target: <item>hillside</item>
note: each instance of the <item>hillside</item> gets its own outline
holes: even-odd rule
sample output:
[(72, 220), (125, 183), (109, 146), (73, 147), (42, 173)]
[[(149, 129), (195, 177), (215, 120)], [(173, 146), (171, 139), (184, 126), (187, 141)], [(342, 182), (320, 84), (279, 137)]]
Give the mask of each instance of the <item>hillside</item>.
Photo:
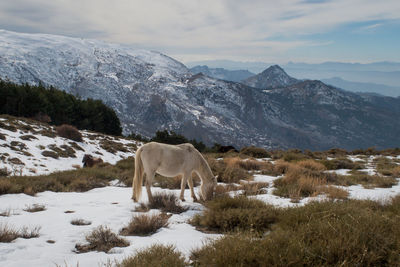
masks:
[(32, 120), (10, 116), (0, 115), (0, 170), (11, 175), (41, 175), (61, 171), (74, 169), (82, 167), (82, 159), (85, 154), (89, 154), (95, 157), (99, 157), (105, 162), (113, 164), (120, 160), (134, 155), (139, 143), (135, 141), (87, 131), (81, 131), (83, 142), (78, 142), (58, 136), (54, 126)]
[[(351, 149), (375, 146), (379, 148), (398, 146), (400, 123), (397, 119), (400, 115), (400, 99), (388, 98), (372, 98), (342, 91), (324, 84), (311, 81), (295, 84), (292, 78), (269, 71), (271, 84), (264, 84), (263, 88), (275, 87), (274, 91), (262, 90), (237, 83), (220, 80), (200, 74), (193, 75), (184, 65), (171, 58), (156, 52), (137, 50), (125, 46), (105, 43), (97, 41), (49, 35), (31, 34), (21, 34), (0, 30), (0, 78), (6, 78), (18, 83), (36, 83), (41, 82), (46, 85), (52, 85), (84, 98), (100, 99), (106, 104), (114, 109), (121, 122), (124, 134), (137, 133), (150, 138), (158, 130), (168, 129), (211, 145), (215, 143), (232, 144), (238, 147), (254, 145), (270, 148), (324, 149), (334, 147)], [(274, 65), (273, 69), (283, 73), (281, 68)]]

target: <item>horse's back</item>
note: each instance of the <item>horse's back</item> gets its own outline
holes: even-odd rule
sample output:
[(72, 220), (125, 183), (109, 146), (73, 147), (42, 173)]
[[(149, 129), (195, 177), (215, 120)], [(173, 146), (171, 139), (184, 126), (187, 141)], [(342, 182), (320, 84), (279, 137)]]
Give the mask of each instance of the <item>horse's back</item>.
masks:
[(174, 175), (179, 172), (180, 173), (187, 172), (188, 169), (192, 169), (198, 159), (197, 152), (193, 145), (189, 144), (184, 144), (174, 145), (164, 144), (155, 142), (151, 142), (146, 144), (141, 147), (141, 158), (145, 169), (154, 170), (165, 176), (169, 176)]

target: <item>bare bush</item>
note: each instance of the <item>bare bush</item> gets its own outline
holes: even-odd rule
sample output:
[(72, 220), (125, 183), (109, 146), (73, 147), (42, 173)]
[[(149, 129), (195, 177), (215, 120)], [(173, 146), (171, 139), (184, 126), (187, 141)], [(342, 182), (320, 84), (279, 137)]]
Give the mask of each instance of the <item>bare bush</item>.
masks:
[(72, 125), (64, 124), (63, 125), (56, 127), (56, 131), (59, 136), (72, 140), (77, 142), (81, 142), (83, 141), (82, 136), (78, 129)]
[(108, 252), (111, 248), (116, 247), (124, 247), (129, 246), (129, 242), (124, 239), (119, 237), (106, 226), (101, 225), (93, 230), (91, 233), (86, 236), (86, 240), (89, 244), (76, 244), (75, 248), (78, 253), (83, 253), (91, 251), (97, 251)]

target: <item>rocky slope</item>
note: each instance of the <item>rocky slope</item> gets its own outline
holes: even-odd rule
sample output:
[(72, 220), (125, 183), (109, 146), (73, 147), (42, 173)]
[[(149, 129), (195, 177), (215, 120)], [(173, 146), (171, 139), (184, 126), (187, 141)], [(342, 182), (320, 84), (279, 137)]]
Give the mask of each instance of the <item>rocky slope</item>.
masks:
[(104, 43), (98, 41), (39, 34), (23, 34), (4, 31), (0, 31), (0, 78), (7, 78), (15, 82), (42, 83), (55, 86), (85, 98), (89, 97), (103, 100), (106, 104), (115, 109), (122, 122), (124, 133), (133, 132), (152, 137), (157, 129), (171, 129), (188, 137), (201, 140), (210, 145), (214, 143), (233, 144), (238, 147), (248, 145), (278, 148), (294, 147), (312, 149), (323, 149), (333, 147), (353, 148), (375, 146), (379, 148), (397, 146), (400, 142), (399, 138), (400, 123), (396, 118), (400, 117), (400, 99), (364, 96), (345, 92), (316, 81), (299, 82), (286, 74), (279, 66), (274, 66), (263, 72), (267, 78), (250, 85), (262, 88), (276, 88), (272, 90), (262, 90), (241, 84), (211, 78), (202, 74), (193, 74), (182, 64), (169, 57), (156, 52), (136, 50), (126, 46)]

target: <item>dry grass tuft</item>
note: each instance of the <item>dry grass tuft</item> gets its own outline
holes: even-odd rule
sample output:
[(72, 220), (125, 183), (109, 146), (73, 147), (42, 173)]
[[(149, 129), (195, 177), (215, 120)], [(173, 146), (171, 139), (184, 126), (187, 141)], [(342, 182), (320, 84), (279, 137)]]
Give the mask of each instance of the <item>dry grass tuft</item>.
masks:
[(147, 215), (146, 214), (134, 215), (128, 225), (121, 230), (120, 233), (122, 235), (131, 235), (146, 236), (154, 234), (160, 228), (168, 226), (168, 218), (171, 217), (164, 213), (159, 214)]
[(297, 162), (296, 164), (301, 167), (307, 169), (314, 171), (325, 171), (326, 169), (326, 167), (322, 164), (314, 160), (310, 159), (309, 160), (305, 160)]
[(92, 251), (108, 252), (111, 248), (116, 247), (125, 247), (129, 246), (129, 242), (124, 239), (119, 237), (106, 226), (101, 225), (93, 230), (91, 233), (86, 236), (86, 240), (89, 244), (80, 245), (82, 244), (76, 244), (75, 248), (78, 253), (83, 253), (87, 252)]
[(91, 225), (91, 222), (89, 221), (87, 221), (83, 219), (75, 219), (71, 221), (72, 226), (73, 225), (80, 226), (84, 226)]
[(344, 200), (348, 198), (349, 194), (349, 193), (347, 190), (333, 186), (326, 186), (320, 189), (321, 192), (326, 194), (330, 199), (337, 199)]
[(121, 263), (117, 264), (117, 267), (122, 267), (145, 266), (166, 266), (183, 267), (188, 266), (184, 256), (180, 252), (176, 251), (172, 245), (161, 245), (157, 244), (147, 248), (139, 251), (133, 256), (124, 259)]
[(14, 240), (19, 237), (19, 232), (16, 230), (4, 224), (3, 226), (1, 223), (0, 228), (0, 243), (8, 243)]
[(46, 210), (46, 209), (45, 205), (37, 204), (32, 204), (34, 205), (26, 206), (26, 208), (22, 210), (25, 210), (23, 211), (32, 212), (30, 213), (38, 212)]
[(39, 234), (41, 227), (36, 227), (32, 229), (26, 228), (28, 227), (23, 227), (19, 230), (17, 230), (5, 224), (4, 225), (0, 224), (0, 242), (7, 243), (11, 242), (17, 238), (22, 238), (26, 239), (35, 238), (39, 236)]

